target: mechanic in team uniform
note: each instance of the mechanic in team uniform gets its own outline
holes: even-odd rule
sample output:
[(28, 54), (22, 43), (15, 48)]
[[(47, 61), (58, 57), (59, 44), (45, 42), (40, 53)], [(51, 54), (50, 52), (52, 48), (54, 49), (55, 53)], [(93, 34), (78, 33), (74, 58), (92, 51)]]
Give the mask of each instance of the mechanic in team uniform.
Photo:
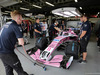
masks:
[(34, 29), (36, 38), (37, 38), (41, 37), (42, 33), (42, 31), (41, 27), (39, 23), (40, 22), (39, 18), (36, 18), (36, 23), (34, 25)]
[[(6, 73), (6, 75), (14, 75), (13, 72), (13, 68), (18, 74), (19, 75), (28, 75), (23, 69), (21, 65), (20, 61), (14, 51), (15, 47), (15, 45), (18, 39), (19, 45), (24, 45), (23, 35), (22, 34), (22, 30), (19, 25), (22, 23), (22, 18), (21, 14), (17, 11), (16, 10), (12, 12), (11, 13), (12, 21), (11, 22), (7, 22), (2, 28), (0, 32), (0, 58), (2, 61), (5, 67)], [(32, 73), (31, 75), (33, 75)]]
[(65, 25), (64, 21), (62, 21), (61, 28), (61, 30), (65, 30)]
[(58, 23), (57, 20), (55, 23), (50, 26), (49, 31), (49, 41), (53, 40), (53, 36), (55, 35), (56, 30), (60, 32), (62, 31), (57, 27)]
[(81, 18), (83, 19), (83, 23), (81, 27), (81, 32), (80, 39), (81, 51), (83, 54), (83, 59), (78, 62), (82, 63), (86, 63), (87, 50), (87, 46), (90, 38), (91, 32), (91, 24), (90, 24), (86, 15), (83, 15)]
[(34, 28), (30, 20), (29, 22), (29, 28), (30, 38), (33, 38), (33, 34)]

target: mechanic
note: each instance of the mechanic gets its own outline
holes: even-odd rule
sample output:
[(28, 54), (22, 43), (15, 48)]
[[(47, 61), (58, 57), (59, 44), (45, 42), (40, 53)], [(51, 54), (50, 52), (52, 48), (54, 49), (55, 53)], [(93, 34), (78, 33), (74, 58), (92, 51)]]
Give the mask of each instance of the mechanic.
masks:
[(47, 26), (47, 24), (45, 20), (43, 20), (42, 27), (43, 35), (46, 36)]
[(85, 64), (87, 61), (86, 62), (87, 50), (87, 46), (90, 38), (91, 32), (91, 25), (88, 20), (88, 17), (85, 15), (82, 16), (83, 22), (83, 26), (82, 24), (81, 31), (80, 40), (81, 50), (83, 54), (83, 56), (82, 60), (79, 61), (79, 63), (81, 63)]
[(34, 25), (34, 29), (36, 38), (38, 38), (42, 36), (42, 29), (39, 23), (40, 22), (39, 18), (36, 18), (36, 23)]
[(30, 38), (32, 39), (33, 38), (33, 34), (34, 28), (31, 21), (29, 21), (29, 28)]
[[(81, 15), (80, 20), (82, 23), (80, 29), (80, 33), (77, 35), (80, 36), (82, 32), (83, 22), (84, 24), (83, 19)], [(81, 45), (80, 47), (80, 57), (83, 57), (83, 53), (81, 49)]]
[(28, 35), (28, 26), (26, 22), (27, 21), (23, 21), (24, 30), (25, 36), (26, 38)]
[(64, 21), (62, 21), (61, 28), (61, 30), (65, 30), (65, 25)]
[(55, 32), (56, 30), (60, 32), (62, 31), (57, 27), (58, 23), (56, 20), (54, 24), (50, 26), (49, 31), (49, 41), (53, 40), (53, 36), (55, 36)]
[[(6, 73), (6, 75), (14, 75), (13, 70), (14, 69), (18, 74), (19, 75), (28, 75), (23, 69), (21, 65), (20, 61), (14, 51), (15, 45), (18, 39), (19, 45), (24, 45), (23, 34), (22, 36), (22, 31), (19, 25), (22, 23), (22, 17), (20, 13), (16, 10), (15, 9), (12, 13), (11, 11), (11, 15), (12, 21), (11, 22), (7, 22), (2, 28), (0, 32), (0, 57), (5, 67)], [(34, 74), (29, 74), (32, 75)]]

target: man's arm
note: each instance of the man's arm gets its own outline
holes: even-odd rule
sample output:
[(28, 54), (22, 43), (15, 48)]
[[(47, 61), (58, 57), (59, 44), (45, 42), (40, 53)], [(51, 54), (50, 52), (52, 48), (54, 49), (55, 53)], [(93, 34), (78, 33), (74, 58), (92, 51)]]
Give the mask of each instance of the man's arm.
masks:
[(54, 27), (56, 30), (61, 32), (61, 31), (58, 27)]
[(24, 39), (22, 38), (18, 38), (18, 42), (20, 46), (21, 44), (23, 47), (24, 43)]
[(40, 33), (42, 33), (36, 29), (34, 29), (35, 32)]
[(26, 54), (27, 54), (27, 53), (24, 47), (24, 39), (22, 38), (18, 38), (18, 42), (20, 46), (21, 44), (23, 48)]
[(66, 28), (64, 24), (64, 26), (64, 31)]
[(82, 34), (80, 35), (80, 39), (85, 35), (87, 31), (82, 31)]

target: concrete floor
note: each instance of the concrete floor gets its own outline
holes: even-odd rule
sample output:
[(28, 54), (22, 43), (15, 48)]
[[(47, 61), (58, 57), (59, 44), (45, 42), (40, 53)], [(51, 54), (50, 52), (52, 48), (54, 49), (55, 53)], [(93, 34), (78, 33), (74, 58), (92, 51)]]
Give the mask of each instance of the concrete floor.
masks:
[[(47, 67), (47, 71), (44, 71), (41, 67), (37, 66), (34, 66), (33, 63), (32, 63), (18, 52), (18, 51), (15, 50), (15, 51), (19, 58), (25, 71), (30, 74), (33, 73), (36, 75), (100, 75), (100, 54), (99, 50), (96, 45), (96, 41), (95, 36), (92, 36), (90, 41), (88, 45), (88, 54), (87, 59), (88, 63), (86, 64), (81, 64), (77, 63), (77, 60), (74, 60), (74, 61), (69, 69), (69, 70), (64, 69), (60, 68), (51, 67), (49, 66), (45, 66)], [(0, 59), (0, 75), (6, 75), (5, 72), (4, 66), (3, 65)], [(26, 45), (25, 47), (26, 49), (30, 49), (30, 48), (34, 47), (34, 41), (36, 40), (30, 39), (29, 40), (31, 44)], [(22, 47), (17, 48), (22, 52), (24, 53), (23, 49), (22, 48)], [(14, 70), (14, 74), (17, 75), (17, 74)]]

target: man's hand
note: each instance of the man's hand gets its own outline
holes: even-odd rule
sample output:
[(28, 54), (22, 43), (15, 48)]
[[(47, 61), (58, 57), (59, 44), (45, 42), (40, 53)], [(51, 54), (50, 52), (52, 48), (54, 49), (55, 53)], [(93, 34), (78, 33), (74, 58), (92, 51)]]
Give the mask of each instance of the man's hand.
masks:
[(98, 37), (96, 39), (98, 42)]
[(82, 31), (82, 35), (81, 33), (80, 37), (81, 38), (85, 35), (87, 31)]
[(80, 44), (80, 40), (81, 40), (79, 36), (77, 40)]

